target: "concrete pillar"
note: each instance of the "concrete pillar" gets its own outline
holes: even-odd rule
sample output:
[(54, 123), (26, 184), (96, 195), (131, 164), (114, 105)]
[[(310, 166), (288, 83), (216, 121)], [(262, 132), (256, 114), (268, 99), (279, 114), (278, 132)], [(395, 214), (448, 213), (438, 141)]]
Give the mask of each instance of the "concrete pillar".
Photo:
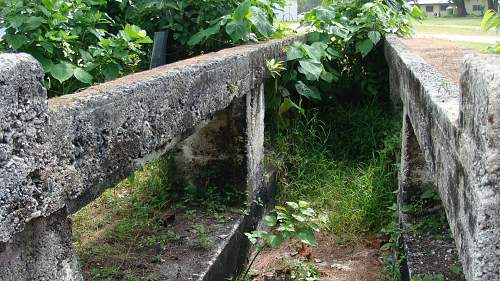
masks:
[(29, 280), (46, 281), (72, 281), (83, 280), (78, 263), (73, 251), (72, 242), (71, 222), (67, 216), (66, 209), (62, 209), (46, 218), (42, 217), (30, 221), (22, 232), (18, 233), (6, 243), (0, 243), (0, 280), (9, 281)]
[(178, 174), (185, 180), (184, 185), (191, 185), (198, 188), (207, 188), (211, 187), (235, 189), (243, 192), (247, 192), (249, 200), (252, 200), (254, 192), (263, 185), (263, 166), (264, 116), (264, 99), (263, 84), (240, 98), (235, 98), (230, 106), (226, 109), (217, 113), (209, 120), (200, 125), (193, 134), (177, 145), (177, 151), (175, 159)]

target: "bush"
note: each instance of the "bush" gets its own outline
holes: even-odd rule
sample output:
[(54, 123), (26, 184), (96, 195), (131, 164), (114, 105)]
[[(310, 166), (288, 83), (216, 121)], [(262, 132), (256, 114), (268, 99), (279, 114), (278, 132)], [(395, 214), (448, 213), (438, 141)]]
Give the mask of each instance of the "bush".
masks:
[(389, 1), (376, 0), (371, 2), (343, 0), (337, 1), (324, 1), (323, 5), (315, 8), (305, 15), (302, 25), (311, 27), (313, 31), (307, 34), (306, 42), (294, 42), (288, 47), (287, 54), (286, 71), (282, 74), (270, 92), (272, 102), (268, 103), (279, 115), (277, 119), (281, 125), (287, 125), (282, 115), (291, 110), (302, 112), (301, 105), (312, 104), (313, 108), (317, 102), (342, 93), (345, 89), (351, 89), (360, 85), (369, 93), (376, 94), (377, 81), (372, 80), (373, 70), (377, 71), (375, 66), (368, 64), (367, 58), (368, 54), (377, 47), (385, 34), (393, 33), (403, 36), (410, 34), (412, 30), (412, 19), (421, 17), (422, 13), (416, 6), (412, 8), (404, 1), (399, 0)]
[[(101, 10), (105, 8), (108, 0), (69, 0), (65, 1), (53, 0), (30, 1), (24, 0), (7, 0), (0, 2), (2, 8), (0, 15), (0, 28), (5, 28), (5, 34), (0, 41), (0, 49), (15, 52), (25, 52), (31, 54), (41, 63), (46, 74), (45, 82), (50, 97), (69, 93), (92, 83), (106, 81), (131, 72), (139, 68), (145, 57), (145, 53), (141, 50), (144, 44), (153, 43), (145, 31), (135, 25), (117, 25), (111, 17)], [(118, 30), (115, 34), (109, 31), (114, 29)]]

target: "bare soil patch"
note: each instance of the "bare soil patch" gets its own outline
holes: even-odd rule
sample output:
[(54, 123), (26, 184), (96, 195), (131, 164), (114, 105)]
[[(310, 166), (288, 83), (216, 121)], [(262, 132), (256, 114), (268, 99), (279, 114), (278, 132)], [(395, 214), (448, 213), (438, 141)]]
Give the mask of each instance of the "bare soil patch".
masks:
[(454, 83), (459, 84), (461, 67), (464, 57), (469, 54), (477, 53), (475, 50), (455, 45), (451, 41), (422, 38), (414, 38), (412, 39), (403, 39), (403, 43), (424, 59), (427, 62), (435, 67), (440, 72)]
[[(317, 236), (318, 243), (318, 247), (311, 248), (311, 255), (309, 261), (313, 263), (320, 271), (320, 280), (325, 281), (359, 281), (364, 280), (369, 281), (376, 280), (382, 270), (382, 266), (380, 246), (383, 241), (375, 238), (344, 245), (339, 244), (335, 236), (327, 232), (323, 232)], [(255, 281), (267, 281), (273, 272), (282, 270), (284, 264), (291, 263), (297, 260), (306, 259), (297, 253), (294, 242), (288, 242), (278, 249), (269, 249), (262, 252), (255, 262), (252, 268), (251, 273)]]

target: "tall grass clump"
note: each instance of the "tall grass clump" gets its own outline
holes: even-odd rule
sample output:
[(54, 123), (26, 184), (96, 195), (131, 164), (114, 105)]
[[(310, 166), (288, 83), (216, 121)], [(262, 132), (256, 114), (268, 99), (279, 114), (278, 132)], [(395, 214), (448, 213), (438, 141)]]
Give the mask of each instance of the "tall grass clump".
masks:
[(393, 203), (396, 187), (400, 141), (400, 122), (398, 117), (386, 110), (380, 102), (362, 102), (360, 103), (338, 104), (308, 111), (301, 117), (295, 119), (287, 129), (277, 131), (268, 140), (274, 151), (270, 157), (279, 164), (281, 190), (279, 196), (279, 201), (304, 200), (310, 202), (314, 208), (322, 209), (329, 214), (329, 227), (336, 234), (346, 237), (355, 237), (368, 232), (377, 231), (391, 219), (389, 208)]

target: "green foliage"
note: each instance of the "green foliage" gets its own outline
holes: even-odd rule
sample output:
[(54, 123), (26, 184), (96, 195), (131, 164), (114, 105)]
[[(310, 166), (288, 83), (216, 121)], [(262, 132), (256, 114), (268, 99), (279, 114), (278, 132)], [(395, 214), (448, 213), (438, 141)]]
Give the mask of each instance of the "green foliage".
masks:
[[(46, 84), (50, 97), (68, 93), (92, 83), (110, 80), (135, 70), (142, 61), (145, 54), (142, 50), (143, 45), (153, 43), (144, 30), (135, 25), (126, 24), (119, 26), (104, 12), (100, 11), (106, 4), (108, 0), (71, 0), (67, 1), (49, 0), (38, 1), (16, 0), (5, 0), (0, 15), (0, 27), (4, 27), (6, 33), (0, 41), (0, 49), (15, 52), (26, 52), (34, 56), (42, 65), (46, 74)], [(114, 34), (109, 31), (114, 28), (120, 30)]]
[(427, 274), (425, 275), (420, 275), (413, 277), (412, 277), (411, 281), (443, 281), (445, 280), (443, 275), (441, 274)]
[(329, 228), (336, 234), (347, 238), (371, 231), (379, 231), (381, 226), (386, 225), (391, 216), (387, 208), (392, 205), (397, 176), (400, 140), (400, 123), (397, 118), (389, 113), (378, 104), (344, 105), (334, 103), (319, 110), (308, 110), (303, 117), (291, 120), (288, 128), (276, 132), (268, 142), (275, 154), (269, 156), (268, 161), (279, 167), (279, 179), (281, 188), (278, 201), (283, 202), (291, 200), (304, 200), (310, 202), (312, 207), (326, 211), (329, 216)]
[(219, 41), (226, 45), (243, 43), (256, 42), (260, 40), (269, 38), (276, 34), (279, 34), (279, 31), (275, 24), (275, 19), (274, 8), (278, 8), (284, 4), (284, 0), (272, 0), (268, 1), (254, 0), (244, 0), (236, 7), (232, 13), (220, 17), (214, 20), (209, 27), (201, 30), (192, 36), (187, 43), (190, 47), (200, 44), (206, 44), (207, 41)]
[(300, 105), (304, 99), (308, 104), (315, 104), (337, 93), (333, 85), (341, 83), (346, 79), (353, 80), (357, 83), (363, 83), (370, 82), (370, 66), (366, 57), (379, 45), (383, 35), (391, 33), (403, 36), (411, 33), (411, 23), (414, 18), (420, 18), (423, 14), (415, 5), (412, 9), (405, 1), (386, 1), (376, 0), (371, 2), (343, 0), (334, 2), (325, 0), (323, 5), (313, 9), (305, 15), (302, 25), (311, 27), (313, 31), (307, 34), (306, 42), (295, 42), (288, 47), (286, 73), (282, 74), (278, 83), (278, 87), (269, 91), (271, 96), (269, 106), (281, 115), (277, 119), (281, 125), (288, 125), (283, 120), (283, 114), (290, 110), (301, 109), (295, 106), (290, 106), (292, 99), (294, 105)]
[[(304, 248), (305, 245), (316, 246), (317, 244), (314, 232), (318, 232), (328, 223), (328, 216), (321, 214), (317, 214), (315, 210), (311, 208), (309, 203), (304, 201), (293, 202), (289, 201), (283, 206), (276, 206), (273, 213), (265, 216), (262, 223), (271, 228), (270, 232), (262, 230), (256, 230), (249, 233), (245, 233), (251, 243), (257, 246), (257, 252), (247, 267), (246, 271), (234, 280), (239, 281), (248, 280), (248, 273), (253, 263), (263, 249), (267, 247), (276, 248), (280, 247), (283, 242), (294, 239), (300, 243)], [(307, 278), (315, 278), (316, 274), (311, 269), (305, 265), (301, 265), (293, 271), (295, 278), (291, 280), (317, 280)]]
[(246, 234), (252, 244), (256, 244), (260, 239), (264, 244), (260, 246), (269, 246), (273, 248), (277, 248), (285, 241), (293, 239), (310, 246), (316, 246), (317, 244), (314, 233), (319, 231), (328, 221), (327, 215), (318, 214), (311, 208), (308, 202), (302, 201), (297, 202), (286, 202), (286, 206), (276, 206), (274, 209), (274, 214), (266, 215), (263, 219), (263, 223), (268, 226), (274, 228), (271, 233), (261, 230), (257, 230)]
[[(188, 42), (193, 35), (201, 30), (210, 29), (206, 32), (217, 32), (218, 25), (212, 25), (221, 17), (229, 14), (236, 9), (241, 0), (136, 0), (130, 1), (120, 10), (124, 13), (123, 18), (130, 18), (136, 23), (141, 25), (150, 33), (163, 30), (168, 30), (172, 32), (175, 48), (174, 52), (184, 53), (188, 55), (192, 50), (188, 49)], [(205, 51), (220, 48), (225, 46), (216, 40), (206, 41), (196, 48)]]
[(287, 263), (283, 269), (284, 272), (289, 275), (291, 280), (298, 281), (316, 281), (320, 280), (320, 272), (318, 268), (312, 262), (308, 262), (295, 261), (291, 263)]
[(194, 231), (196, 236), (195, 239), (195, 246), (200, 248), (205, 249), (209, 247), (210, 245), (210, 240), (208, 237), (208, 236), (206, 228), (203, 224), (196, 224), (194, 227)]
[(401, 256), (402, 252), (399, 243), (402, 230), (399, 225), (399, 218), (398, 213), (397, 206), (394, 202), (394, 205), (388, 208), (392, 213), (393, 219), (380, 231), (389, 237), (389, 241), (383, 245), (382, 244), (381, 251), (387, 251), (387, 254), (384, 258), (384, 266), (382, 272), (382, 276), (376, 280), (393, 281), (398, 281), (401, 279), (401, 275), (400, 271), (401, 265), (404, 259), (405, 258)]
[[(482, 19), (480, 27), (486, 32), (490, 30), (495, 29), (498, 33), (500, 30), (500, 18), (495, 11), (491, 10), (487, 10)], [(488, 49), (493, 52), (499, 54), (500, 54), (500, 42), (497, 42), (495, 46), (490, 46)]]

